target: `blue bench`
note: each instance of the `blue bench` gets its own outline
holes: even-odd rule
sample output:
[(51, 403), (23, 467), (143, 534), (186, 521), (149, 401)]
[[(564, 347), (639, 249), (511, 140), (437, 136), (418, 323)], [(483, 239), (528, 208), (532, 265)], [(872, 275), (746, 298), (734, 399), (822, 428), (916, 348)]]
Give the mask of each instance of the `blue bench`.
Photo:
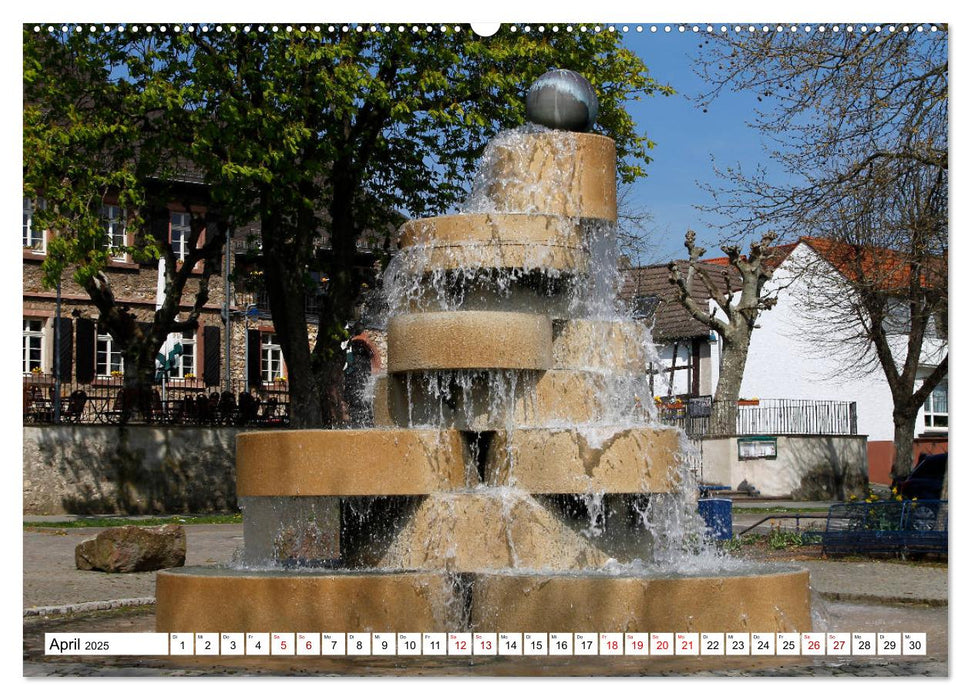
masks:
[(921, 553), (947, 554), (947, 501), (931, 500), (916, 501), (883, 501), (835, 504), (829, 508), (825, 529), (821, 534), (822, 552), (827, 555), (854, 554), (896, 554), (903, 555)]

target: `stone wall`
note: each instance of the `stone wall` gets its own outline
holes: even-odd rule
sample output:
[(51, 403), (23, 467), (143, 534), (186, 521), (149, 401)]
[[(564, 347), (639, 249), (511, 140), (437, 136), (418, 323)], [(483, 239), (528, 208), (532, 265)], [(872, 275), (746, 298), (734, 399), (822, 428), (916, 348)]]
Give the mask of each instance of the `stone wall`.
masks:
[(867, 436), (835, 436), (795, 435), (777, 437), (777, 457), (773, 459), (738, 459), (738, 437), (703, 438), (702, 457), (703, 465), (701, 478), (705, 483), (727, 485), (736, 490), (744, 482), (758, 490), (764, 497), (786, 497), (801, 500), (847, 499), (851, 494), (860, 497), (866, 496), (868, 485)]
[(211, 428), (134, 426), (24, 426), (23, 431), (23, 509), (25, 514), (85, 514), (108, 513), (131, 514), (224, 512), (236, 510), (235, 439), (240, 430), (232, 427)]

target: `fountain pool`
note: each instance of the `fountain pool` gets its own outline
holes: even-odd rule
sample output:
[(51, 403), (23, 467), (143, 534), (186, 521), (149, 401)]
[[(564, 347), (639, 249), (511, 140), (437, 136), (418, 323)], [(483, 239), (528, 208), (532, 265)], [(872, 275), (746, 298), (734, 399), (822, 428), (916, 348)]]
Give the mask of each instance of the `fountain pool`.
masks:
[(459, 213), (409, 222), (399, 232), (399, 252), (383, 280), (389, 303), (387, 373), (373, 382), (375, 428), (364, 430), (274, 431), (241, 434), (237, 444), (237, 491), (244, 514), (244, 551), (232, 566), (161, 571), (157, 579), (157, 630), (162, 631), (561, 632), (810, 631), (808, 572), (739, 563), (708, 545), (694, 507), (695, 487), (682, 459), (685, 447), (678, 431), (657, 424), (645, 369), (656, 353), (645, 326), (626, 317), (617, 302), (615, 149), (612, 140), (596, 134), (530, 125), (498, 135), (486, 150), (471, 197)]

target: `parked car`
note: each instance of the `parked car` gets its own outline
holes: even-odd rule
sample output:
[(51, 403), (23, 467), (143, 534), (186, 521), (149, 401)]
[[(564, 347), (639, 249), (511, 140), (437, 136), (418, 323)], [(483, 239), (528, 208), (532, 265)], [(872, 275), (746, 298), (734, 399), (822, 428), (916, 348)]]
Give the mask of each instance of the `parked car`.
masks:
[(911, 473), (906, 477), (900, 480), (894, 480), (893, 485), (904, 499), (940, 499), (947, 467), (948, 453), (942, 453), (924, 456), (920, 459)]

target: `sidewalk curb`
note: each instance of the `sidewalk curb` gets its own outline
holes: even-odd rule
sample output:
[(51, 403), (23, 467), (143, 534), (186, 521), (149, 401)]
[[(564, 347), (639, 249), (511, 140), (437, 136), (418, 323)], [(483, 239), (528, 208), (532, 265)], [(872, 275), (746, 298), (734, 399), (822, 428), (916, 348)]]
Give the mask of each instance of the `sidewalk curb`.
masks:
[(827, 591), (813, 591), (825, 600), (849, 603), (855, 603), (893, 605), (902, 605), (918, 607), (948, 607), (948, 600), (937, 598), (921, 598), (898, 596), (882, 596), (867, 594), (844, 593)]
[(152, 597), (140, 598), (122, 599), (103, 601), (95, 601), (82, 603), (28, 608), (24, 609), (23, 614), (24, 618), (36, 616), (59, 615), (90, 612), (151, 605), (156, 604), (156, 599)]

